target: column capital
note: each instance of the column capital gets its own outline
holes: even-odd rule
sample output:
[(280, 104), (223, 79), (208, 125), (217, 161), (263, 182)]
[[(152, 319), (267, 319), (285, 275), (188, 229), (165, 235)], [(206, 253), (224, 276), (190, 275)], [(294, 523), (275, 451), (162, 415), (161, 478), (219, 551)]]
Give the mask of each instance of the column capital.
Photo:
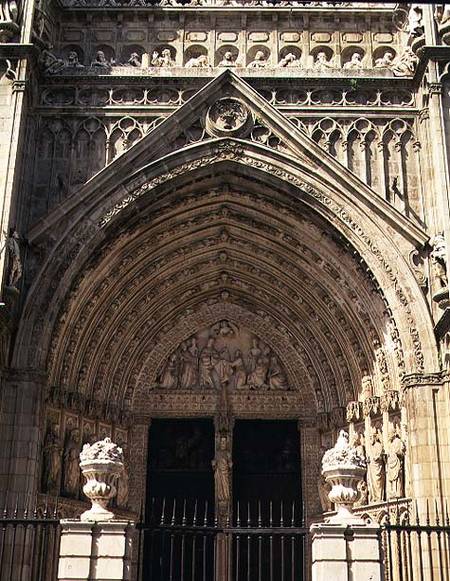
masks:
[(427, 387), (431, 387), (433, 386), (438, 387), (450, 381), (450, 371), (446, 370), (446, 371), (433, 372), (429, 373), (411, 374), (404, 376), (402, 380), (402, 387), (405, 391), (412, 388)]

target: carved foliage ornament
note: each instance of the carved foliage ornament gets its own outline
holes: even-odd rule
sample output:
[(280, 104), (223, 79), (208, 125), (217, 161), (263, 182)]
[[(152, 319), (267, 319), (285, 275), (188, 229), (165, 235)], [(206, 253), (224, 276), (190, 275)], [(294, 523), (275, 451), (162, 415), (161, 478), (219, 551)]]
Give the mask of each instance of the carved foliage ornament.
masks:
[(219, 100), (210, 107), (206, 115), (206, 128), (209, 134), (219, 137), (232, 136), (244, 136), (249, 130), (252, 120), (250, 112), (244, 103), (237, 99), (228, 97)]

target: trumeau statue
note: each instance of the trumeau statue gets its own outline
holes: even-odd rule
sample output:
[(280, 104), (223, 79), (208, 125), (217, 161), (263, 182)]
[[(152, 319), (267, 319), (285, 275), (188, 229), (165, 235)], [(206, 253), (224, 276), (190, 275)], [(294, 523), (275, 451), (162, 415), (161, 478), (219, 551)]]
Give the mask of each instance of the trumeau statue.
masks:
[(60, 428), (56, 423), (48, 427), (45, 439), (43, 453), (42, 487), (43, 492), (56, 496), (59, 494), (60, 490), (62, 459), (61, 455), (62, 451), (60, 433)]
[(216, 499), (221, 503), (229, 502), (231, 496), (230, 493), (230, 483), (232, 462), (228, 444), (228, 438), (224, 435), (220, 435), (219, 438), (218, 448), (216, 452), (215, 458), (212, 463), (214, 474), (216, 495)]
[(385, 498), (385, 472), (384, 451), (381, 438), (381, 434), (378, 429), (374, 429), (372, 436), (367, 467), (367, 472), (369, 495), (370, 503), (382, 502)]
[(165, 389), (219, 389), (225, 385), (234, 390), (246, 389), (284, 391), (290, 389), (288, 378), (281, 361), (271, 348), (248, 332), (240, 329), (233, 323), (223, 320), (200, 332), (181, 343), (177, 350), (169, 356), (158, 378), (157, 387)]

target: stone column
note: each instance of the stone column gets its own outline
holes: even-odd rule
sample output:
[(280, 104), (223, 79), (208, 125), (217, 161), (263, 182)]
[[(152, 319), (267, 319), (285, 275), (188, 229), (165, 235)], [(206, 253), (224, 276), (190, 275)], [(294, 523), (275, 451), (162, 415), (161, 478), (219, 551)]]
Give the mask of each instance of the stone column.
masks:
[(336, 507), (337, 514), (324, 523), (311, 525), (312, 541), (312, 581), (354, 581), (382, 581), (381, 545), (378, 525), (367, 524), (353, 514), (352, 508), (358, 496), (357, 485), (365, 473), (365, 459), (359, 456), (356, 448), (350, 446), (348, 433), (341, 431), (335, 447), (325, 453), (322, 463), (322, 472), (326, 479), (332, 486), (329, 497)]
[(42, 374), (30, 371), (24, 372), (12, 371), (5, 374), (2, 378), (0, 437), (2, 444), (0, 448), (0, 502), (3, 507), (8, 490), (8, 502), (14, 506), (17, 502), (22, 509), (29, 499), (33, 497), (37, 490), (39, 478), (40, 461), (41, 416), (44, 386), (44, 378)]
[(107, 507), (109, 502), (115, 495), (117, 478), (123, 470), (123, 451), (107, 438), (91, 445), (86, 443), (80, 455), (80, 466), (86, 482), (83, 488), (84, 493), (91, 500), (92, 508), (81, 515), (81, 520), (70, 520), (62, 521), (62, 527), (58, 576), (59, 581), (128, 581), (131, 577), (131, 549), (134, 526), (130, 522), (114, 520), (114, 515)]
[(432, 499), (438, 503), (438, 508), (442, 514), (445, 503), (450, 501), (450, 492), (448, 462), (448, 457), (450, 450), (450, 438), (448, 416), (450, 401), (448, 391), (450, 375), (438, 373), (436, 374), (411, 375), (404, 378), (404, 404), (406, 408), (407, 428), (408, 432), (407, 447), (410, 489), (411, 496), (416, 499), (420, 519), (425, 523), (426, 515), (426, 503)]

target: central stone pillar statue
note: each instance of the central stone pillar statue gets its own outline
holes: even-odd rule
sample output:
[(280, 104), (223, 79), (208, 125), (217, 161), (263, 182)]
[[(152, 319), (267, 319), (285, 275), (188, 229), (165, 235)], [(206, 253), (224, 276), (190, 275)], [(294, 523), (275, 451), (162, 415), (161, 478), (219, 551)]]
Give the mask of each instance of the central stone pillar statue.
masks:
[(357, 487), (366, 472), (366, 461), (350, 443), (348, 434), (342, 430), (334, 447), (325, 453), (322, 460), (322, 474), (331, 487), (328, 499), (335, 504), (336, 514), (323, 523), (311, 525), (312, 541), (312, 581), (354, 581), (382, 581), (381, 545), (378, 525), (368, 524), (354, 514), (352, 508), (358, 497)]
[(82, 490), (92, 503), (92, 507), (81, 515), (80, 520), (61, 520), (61, 538), (58, 577), (59, 581), (128, 581), (131, 577), (131, 543), (134, 527), (132, 523), (115, 519), (114, 513), (107, 509), (108, 503), (117, 493), (117, 481), (124, 469), (122, 449), (112, 442), (108, 437), (91, 445), (86, 444), (80, 455), (80, 467), (86, 482)]

